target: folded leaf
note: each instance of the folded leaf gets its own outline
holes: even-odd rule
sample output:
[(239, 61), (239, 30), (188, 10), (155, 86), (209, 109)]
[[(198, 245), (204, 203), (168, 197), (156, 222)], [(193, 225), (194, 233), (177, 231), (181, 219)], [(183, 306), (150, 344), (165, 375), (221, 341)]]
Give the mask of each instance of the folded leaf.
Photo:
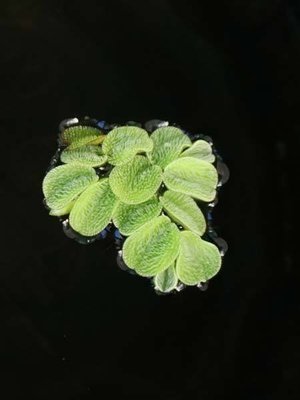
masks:
[(102, 142), (106, 136), (102, 134), (100, 130), (96, 128), (88, 126), (74, 126), (64, 130), (60, 135), (59, 140), (62, 145), (68, 146), (69, 149), (74, 149), (80, 147), (84, 145), (94, 145), (98, 144)]
[(67, 205), (64, 208), (60, 209), (51, 209), (49, 213), (49, 215), (54, 216), (62, 216), (68, 214), (69, 214), (75, 203), (76, 199), (72, 201)]
[(156, 196), (144, 202), (136, 205), (131, 205), (120, 202), (117, 206), (114, 211), (113, 217), (113, 221), (115, 225), (119, 230), (121, 234), (128, 236), (138, 229), (146, 223), (159, 215), (161, 211), (162, 207)]
[(181, 282), (187, 285), (196, 285), (197, 283), (204, 282), (216, 275), (221, 267), (221, 257), (218, 248), (213, 244), (203, 240), (197, 235), (188, 231), (182, 231), (180, 234), (180, 249), (177, 261), (176, 262), (176, 273)]
[(145, 130), (138, 127), (132, 126), (121, 126), (123, 127), (118, 127), (109, 132), (105, 139), (103, 143), (103, 152), (108, 156), (108, 160), (110, 164), (116, 165), (120, 165), (126, 163), (132, 159), (138, 153), (143, 152), (147, 152), (151, 151), (153, 147), (153, 143), (148, 134)]
[(172, 265), (162, 272), (158, 273), (154, 278), (155, 289), (156, 289), (164, 293), (167, 293), (175, 289), (177, 285), (178, 281), (177, 275), (175, 269), (174, 264), (172, 264)]
[(192, 145), (192, 146), (185, 150), (180, 154), (180, 157), (192, 157), (204, 160), (208, 162), (212, 163), (215, 161), (215, 157), (213, 153), (212, 152), (212, 148), (210, 144), (207, 141), (203, 140), (196, 140)]
[(48, 207), (54, 210), (61, 210), (68, 206), (73, 200), (91, 184), (97, 181), (98, 177), (95, 171), (92, 167), (74, 164), (68, 164), (56, 167), (48, 172), (43, 181), (43, 191)]
[(85, 236), (93, 236), (99, 233), (107, 226), (111, 219), (114, 208), (117, 200), (110, 188), (109, 183), (107, 178), (105, 178), (92, 185), (84, 192), (79, 197), (71, 211), (69, 218), (69, 223), (74, 230)]
[(100, 146), (90, 145), (85, 145), (78, 148), (72, 149), (66, 148), (61, 154), (60, 158), (63, 163), (77, 163), (85, 165), (88, 165), (92, 167), (97, 167), (105, 164), (107, 160), (107, 156), (103, 154)]
[(179, 231), (175, 224), (171, 222), (169, 218), (165, 216), (159, 216), (144, 225), (125, 240), (123, 247), (123, 258), (128, 267), (135, 270), (139, 275), (149, 277), (153, 276), (167, 269), (175, 260), (179, 251)]
[(185, 228), (190, 230), (201, 236), (202, 236), (206, 229), (206, 223), (205, 218), (202, 212), (196, 203), (192, 198), (187, 195), (173, 191), (167, 190), (160, 199), (164, 209), (167, 213), (173, 220), (181, 225)]
[(165, 184), (169, 189), (189, 195), (197, 199), (205, 201), (212, 201), (216, 195), (216, 188), (218, 181), (218, 175), (216, 170), (213, 165), (205, 161), (190, 157), (184, 157), (176, 160), (167, 166), (164, 172), (163, 180)]
[(121, 201), (127, 204), (138, 204), (146, 201), (152, 197), (158, 189), (162, 181), (162, 172), (160, 167), (151, 164), (146, 157), (139, 155), (134, 157), (134, 159), (127, 163), (122, 165), (117, 166), (110, 172), (109, 180), (112, 190)]
[(151, 138), (154, 144), (153, 149), (148, 155), (149, 158), (153, 164), (157, 164), (162, 168), (164, 168), (171, 162), (177, 158), (183, 149), (191, 145), (192, 143), (188, 136), (184, 132), (178, 128), (170, 126), (166, 127), (162, 127), (157, 129), (152, 133)]

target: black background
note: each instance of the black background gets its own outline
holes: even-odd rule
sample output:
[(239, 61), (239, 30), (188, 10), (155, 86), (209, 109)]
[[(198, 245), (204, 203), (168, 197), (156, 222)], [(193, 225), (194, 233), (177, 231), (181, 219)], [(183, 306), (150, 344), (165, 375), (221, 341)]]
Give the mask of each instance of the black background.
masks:
[[(295, 227), (293, 223), (298, 213), (296, 194), (300, 121), (300, 7), (298, 2), (276, 0), (184, 1), (75, 0), (71, 1), (0, 1), (1, 84), (1, 159), (4, 163), (1, 173), (1, 225), (2, 241), (0, 276), (0, 389), (3, 399), (79, 399), (216, 399), (231, 398), (271, 400), (299, 398), (299, 305), (297, 293), (299, 285), (296, 262)], [(204, 132), (212, 136), (231, 171), (231, 179), (222, 192), (214, 214), (217, 231), (229, 242), (230, 249), (226, 256), (223, 269), (204, 292), (191, 288), (175, 296), (156, 296), (148, 281), (122, 272), (116, 265), (113, 243), (98, 243), (84, 247), (65, 237), (57, 221), (48, 216), (42, 204), (41, 181), (55, 148), (58, 123), (64, 118), (85, 115), (120, 123), (127, 120), (145, 121), (153, 117), (173, 121), (194, 132)]]

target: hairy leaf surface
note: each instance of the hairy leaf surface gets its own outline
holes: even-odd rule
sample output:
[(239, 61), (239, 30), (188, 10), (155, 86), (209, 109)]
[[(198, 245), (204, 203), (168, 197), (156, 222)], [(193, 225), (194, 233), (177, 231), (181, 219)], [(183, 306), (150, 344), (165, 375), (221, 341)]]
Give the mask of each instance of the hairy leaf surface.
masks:
[(212, 201), (216, 195), (216, 189), (218, 181), (218, 175), (216, 170), (213, 165), (206, 161), (205, 161), (190, 157), (183, 157), (174, 161), (166, 167), (163, 178), (164, 182), (169, 189), (189, 195), (197, 199), (205, 201)]
[(69, 218), (70, 226), (76, 231), (85, 236), (91, 236), (95, 235), (101, 231), (107, 226), (111, 219), (113, 211), (117, 201), (115, 196), (111, 190), (109, 184), (108, 179), (104, 178), (90, 186), (86, 191), (81, 194), (71, 211)]
[(176, 262), (176, 269), (177, 275), (181, 282), (187, 285), (196, 285), (197, 283), (204, 282), (216, 275), (221, 267), (221, 257), (218, 248), (213, 244), (202, 239), (197, 235), (188, 231), (182, 231), (180, 234), (180, 249), (178, 258)]
[(67, 164), (56, 167), (48, 172), (43, 181), (43, 192), (48, 206), (54, 210), (62, 210), (67, 206), (83, 191), (91, 184), (98, 180), (98, 176), (92, 167), (75, 164)]
[(94, 145), (98, 144), (102, 142), (106, 136), (102, 134), (100, 130), (96, 128), (88, 126), (74, 126), (64, 130), (60, 135), (59, 139), (61, 144), (66, 146), (70, 149), (74, 149), (80, 147), (84, 145)]
[(152, 197), (158, 189), (162, 181), (162, 172), (159, 166), (152, 165), (146, 157), (137, 154), (130, 162), (115, 167), (110, 174), (109, 181), (112, 189), (116, 196), (123, 202), (127, 204), (138, 204), (146, 201)]
[(163, 293), (167, 293), (175, 289), (177, 285), (178, 281), (178, 279), (174, 265), (173, 263), (171, 266), (170, 266), (165, 270), (157, 274), (154, 278), (155, 289), (157, 289)]
[(215, 157), (213, 153), (212, 152), (212, 148), (210, 144), (207, 141), (203, 140), (196, 140), (192, 145), (192, 146), (185, 150), (180, 154), (180, 157), (192, 157), (204, 160), (208, 162), (212, 163), (215, 161)]
[(90, 145), (86, 145), (73, 149), (65, 149), (61, 154), (61, 161), (64, 163), (79, 163), (84, 165), (88, 165), (92, 167), (97, 167), (105, 164), (107, 160), (107, 156), (103, 154), (102, 150), (100, 146)]
[(149, 277), (153, 276), (167, 269), (175, 260), (179, 251), (179, 231), (175, 224), (171, 222), (169, 218), (165, 216), (159, 216), (144, 225), (125, 240), (123, 248), (123, 258), (128, 267), (135, 270), (139, 275)]

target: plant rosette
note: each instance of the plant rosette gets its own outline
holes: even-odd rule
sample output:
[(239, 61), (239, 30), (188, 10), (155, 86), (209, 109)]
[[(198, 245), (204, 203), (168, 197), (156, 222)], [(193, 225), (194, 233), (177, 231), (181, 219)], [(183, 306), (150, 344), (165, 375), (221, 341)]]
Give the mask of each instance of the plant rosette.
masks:
[(192, 136), (177, 126), (173, 126), (164, 121), (153, 120), (146, 123), (143, 128), (138, 124), (115, 125), (109, 126), (105, 122), (87, 119), (80, 121), (76, 118), (60, 123), (59, 148), (43, 181), (44, 201), (50, 215), (61, 218), (67, 235), (82, 242), (89, 243), (97, 239), (106, 237), (113, 229), (119, 242), (119, 254), (128, 269), (143, 277), (151, 278), (156, 292), (167, 293), (177, 291), (186, 286), (196, 286), (202, 288), (203, 284), (219, 273), (225, 248), (223, 239), (218, 238), (211, 225), (211, 209), (215, 203), (218, 189), (228, 178), (228, 170), (215, 150), (209, 138), (203, 135)]

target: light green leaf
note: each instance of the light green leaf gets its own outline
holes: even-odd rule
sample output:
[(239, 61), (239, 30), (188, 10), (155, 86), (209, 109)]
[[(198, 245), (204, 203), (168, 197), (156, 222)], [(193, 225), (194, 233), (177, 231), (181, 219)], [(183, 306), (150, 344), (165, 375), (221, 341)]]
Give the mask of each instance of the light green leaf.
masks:
[(67, 164), (56, 167), (48, 172), (43, 181), (43, 191), (48, 207), (54, 210), (61, 210), (68, 206), (75, 198), (91, 184), (97, 181), (98, 177), (95, 171), (92, 167), (74, 164)]
[(171, 162), (177, 158), (183, 149), (191, 145), (192, 143), (188, 136), (184, 132), (178, 128), (170, 126), (166, 127), (162, 127), (157, 129), (152, 133), (151, 138), (154, 144), (153, 150), (147, 154), (151, 162), (158, 165), (162, 168), (164, 168)]
[(179, 251), (179, 231), (175, 224), (171, 222), (169, 218), (165, 216), (159, 216), (144, 225), (125, 240), (123, 247), (123, 258), (128, 267), (135, 270), (139, 275), (149, 277), (153, 276), (167, 269), (175, 260)]
[(216, 170), (213, 165), (205, 161), (190, 157), (184, 157), (176, 160), (167, 166), (164, 172), (163, 180), (165, 184), (169, 189), (189, 195), (197, 199), (209, 202), (215, 198), (216, 194), (216, 188), (218, 181), (218, 175)]
[(90, 145), (85, 145), (78, 148), (72, 149), (66, 148), (61, 154), (60, 158), (63, 163), (78, 163), (91, 166), (92, 167), (96, 167), (105, 164), (107, 160), (107, 156), (103, 154), (100, 146)]
[(196, 285), (197, 283), (204, 282), (216, 275), (220, 269), (221, 265), (221, 256), (217, 247), (211, 243), (203, 240), (197, 235), (188, 231), (182, 231), (180, 234), (180, 249), (178, 258), (176, 264), (176, 269), (177, 275), (181, 282), (187, 285)]
[(109, 185), (108, 178), (105, 178), (92, 185), (84, 192), (79, 197), (71, 211), (69, 218), (70, 226), (76, 231), (85, 236), (92, 236), (97, 234), (103, 230), (107, 226), (111, 219), (114, 208), (116, 204), (116, 198), (112, 192)]
[(206, 229), (206, 223), (205, 218), (202, 212), (196, 203), (192, 198), (185, 194), (167, 190), (160, 199), (161, 202), (165, 210), (171, 218), (173, 220), (181, 225), (185, 228), (190, 230), (201, 236), (202, 236)]
[(198, 140), (193, 143), (191, 147), (185, 150), (184, 150), (182, 154), (180, 154), (180, 157), (193, 157), (204, 160), (208, 162), (212, 163), (215, 161), (215, 157), (213, 153), (212, 152), (212, 148), (210, 144), (206, 141), (204, 140)]
[(152, 198), (143, 203), (135, 205), (131, 205), (120, 202), (117, 206), (114, 211), (113, 217), (113, 221), (115, 225), (119, 230), (122, 234), (128, 236), (152, 219), (156, 217), (160, 214), (162, 207), (160, 203), (156, 197), (152, 197)]
[(90, 145), (94, 145), (102, 143), (102, 142), (106, 136), (102, 134), (100, 130), (96, 128), (88, 126), (74, 126), (64, 130), (60, 135), (59, 139), (61, 144), (68, 146), (69, 149), (74, 149), (88, 144)]
[(56, 209), (58, 210), (52, 209), (50, 210), (49, 215), (54, 216), (62, 216), (70, 213), (70, 212), (74, 205), (76, 200), (73, 200), (63, 208), (61, 209)]
[(167, 293), (175, 289), (177, 285), (178, 281), (177, 275), (175, 269), (174, 264), (172, 264), (172, 265), (162, 272), (158, 273), (154, 278), (154, 282), (155, 288), (156, 289), (164, 293)]
[(118, 127), (109, 132), (105, 139), (103, 143), (103, 152), (108, 156), (108, 160), (110, 164), (116, 165), (120, 165), (132, 160), (137, 153), (143, 152), (147, 152), (151, 151), (153, 147), (153, 143), (148, 134), (145, 130), (138, 127), (132, 126), (121, 126), (123, 127)]
[(110, 172), (109, 180), (112, 190), (121, 201), (127, 204), (138, 204), (146, 201), (151, 198), (158, 189), (162, 181), (162, 172), (159, 166), (152, 165), (146, 157), (139, 155), (134, 158), (134, 159), (127, 163), (116, 167)]

